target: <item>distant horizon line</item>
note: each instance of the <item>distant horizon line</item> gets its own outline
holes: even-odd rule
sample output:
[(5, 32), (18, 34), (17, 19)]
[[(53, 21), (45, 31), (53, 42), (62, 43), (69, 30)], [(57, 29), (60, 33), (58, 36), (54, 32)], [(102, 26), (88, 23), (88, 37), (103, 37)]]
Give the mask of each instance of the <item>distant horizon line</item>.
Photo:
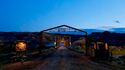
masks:
[[(77, 29), (84, 30), (95, 30), (108, 31), (117, 31), (117, 29), (120, 31), (125, 31), (125, 27), (100, 27), (98, 28), (79, 28)], [(1, 32), (40, 32), (45, 29), (42, 29), (38, 31), (34, 31), (28, 30), (30, 31), (21, 31), (23, 30), (17, 31), (0, 31)]]

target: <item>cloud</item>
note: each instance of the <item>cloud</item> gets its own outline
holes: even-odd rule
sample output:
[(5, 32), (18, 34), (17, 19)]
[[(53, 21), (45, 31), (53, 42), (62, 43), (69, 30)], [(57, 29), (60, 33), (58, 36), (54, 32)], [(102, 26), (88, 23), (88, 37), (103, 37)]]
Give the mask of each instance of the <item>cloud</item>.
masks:
[(116, 20), (115, 23), (122, 23), (118, 20)]

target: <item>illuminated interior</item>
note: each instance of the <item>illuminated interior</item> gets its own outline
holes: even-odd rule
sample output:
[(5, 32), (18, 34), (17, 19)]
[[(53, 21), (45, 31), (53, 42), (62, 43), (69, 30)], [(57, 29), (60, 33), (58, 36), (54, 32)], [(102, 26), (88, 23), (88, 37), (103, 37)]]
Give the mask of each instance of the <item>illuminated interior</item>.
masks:
[(70, 36), (56, 36), (55, 41), (55, 43), (57, 47), (62, 47), (60, 46), (66, 47), (70, 46), (71, 42), (70, 38), (71, 40)]

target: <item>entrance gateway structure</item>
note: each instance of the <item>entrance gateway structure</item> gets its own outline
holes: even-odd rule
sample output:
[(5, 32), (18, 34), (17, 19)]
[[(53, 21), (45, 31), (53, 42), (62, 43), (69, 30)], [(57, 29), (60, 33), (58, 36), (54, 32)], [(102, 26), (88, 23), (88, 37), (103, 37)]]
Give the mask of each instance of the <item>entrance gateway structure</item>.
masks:
[(87, 32), (73, 27), (65, 25), (62, 25), (55, 27), (44, 30), (40, 32), (40, 36), (41, 44), (44, 45), (42, 44), (46, 45), (45, 44), (49, 46), (50, 45), (54, 45), (56, 47), (62, 47), (60, 46), (69, 47), (80, 46), (84, 46), (86, 56), (87, 54), (87, 50), (88, 46), (87, 43), (88, 45), (87, 40)]

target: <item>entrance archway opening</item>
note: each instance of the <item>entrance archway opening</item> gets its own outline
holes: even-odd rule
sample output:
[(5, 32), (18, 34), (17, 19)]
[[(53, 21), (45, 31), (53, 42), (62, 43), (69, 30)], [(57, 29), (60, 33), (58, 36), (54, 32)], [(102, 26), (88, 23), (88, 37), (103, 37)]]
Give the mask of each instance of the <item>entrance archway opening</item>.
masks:
[(71, 37), (69, 36), (62, 36), (59, 35), (55, 36), (55, 46), (56, 48), (61, 47), (70, 47), (71, 45)]
[(83, 49), (84, 47), (84, 51), (87, 55), (87, 47), (88, 49), (87, 40), (87, 32), (84, 31), (76, 28), (65, 25), (61, 25), (61, 26), (54, 27), (49, 29), (44, 30), (40, 32), (40, 37), (42, 44), (49, 43), (47, 44), (51, 43), (51, 46), (53, 46), (57, 48), (60, 47), (65, 47), (70, 48), (68, 47), (73, 48), (78, 49), (78, 50), (82, 48)]

